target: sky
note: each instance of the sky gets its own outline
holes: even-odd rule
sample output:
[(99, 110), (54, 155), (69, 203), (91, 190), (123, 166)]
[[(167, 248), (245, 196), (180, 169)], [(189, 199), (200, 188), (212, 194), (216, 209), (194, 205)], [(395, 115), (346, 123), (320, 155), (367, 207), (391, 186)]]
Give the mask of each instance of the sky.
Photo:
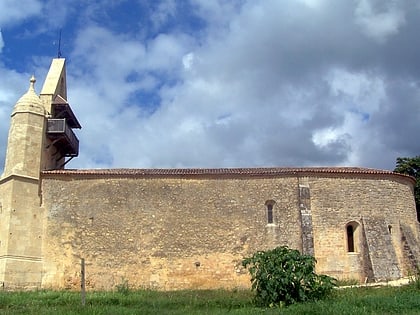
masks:
[(66, 58), (68, 101), (83, 127), (75, 132), (80, 140), (80, 155), (68, 164), (67, 168), (174, 168), (356, 166), (393, 170), (397, 157), (412, 157), (420, 154), (420, 2), (416, 0), (122, 0), (0, 0), (0, 171), (3, 166), (11, 112), (16, 101), (28, 90), (30, 77), (33, 73), (37, 79), (35, 90), (39, 93), (52, 59), (60, 55)]

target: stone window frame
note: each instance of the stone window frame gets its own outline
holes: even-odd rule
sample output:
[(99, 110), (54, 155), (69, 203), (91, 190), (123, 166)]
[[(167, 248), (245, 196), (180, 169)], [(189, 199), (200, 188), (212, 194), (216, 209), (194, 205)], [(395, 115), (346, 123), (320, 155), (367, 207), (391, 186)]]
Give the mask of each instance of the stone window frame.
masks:
[(347, 253), (352, 254), (359, 253), (360, 249), (359, 250), (360, 236), (360, 227), (361, 225), (356, 221), (349, 221), (345, 226), (345, 231), (346, 249)]
[(276, 225), (275, 218), (275, 206), (276, 202), (274, 200), (270, 199), (265, 202), (265, 207), (266, 219), (267, 225), (272, 226)]

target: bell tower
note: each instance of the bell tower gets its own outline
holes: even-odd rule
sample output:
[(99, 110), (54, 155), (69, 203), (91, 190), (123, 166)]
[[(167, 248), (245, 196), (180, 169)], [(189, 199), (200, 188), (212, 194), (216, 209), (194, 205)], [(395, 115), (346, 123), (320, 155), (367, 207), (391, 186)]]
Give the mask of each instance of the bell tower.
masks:
[(36, 288), (41, 286), (42, 280), (42, 248), (43, 226), (43, 210), (41, 206), (40, 185), (40, 174), (44, 170), (65, 168), (66, 158), (72, 158), (78, 155), (79, 142), (72, 129), (81, 127), (67, 101), (65, 59), (53, 59), (40, 96), (35, 93), (35, 78), (31, 77), (28, 91), (18, 100), (12, 111), (8, 139), (4, 171), (0, 179), (0, 287), (7, 288)]
[(42, 158), (42, 170), (63, 169), (65, 164), (78, 155), (79, 149), (79, 141), (73, 131), (76, 128), (80, 130), (81, 126), (67, 101), (66, 71), (64, 58), (57, 58), (53, 60), (40, 94), (40, 98), (47, 112), (45, 148)]

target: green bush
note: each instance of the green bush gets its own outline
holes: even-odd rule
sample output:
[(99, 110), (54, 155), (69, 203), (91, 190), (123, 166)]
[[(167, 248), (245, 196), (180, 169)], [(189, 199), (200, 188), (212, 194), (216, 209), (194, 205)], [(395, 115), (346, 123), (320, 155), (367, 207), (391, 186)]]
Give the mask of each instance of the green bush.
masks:
[(256, 304), (260, 306), (276, 306), (289, 305), (298, 302), (321, 299), (327, 296), (337, 284), (334, 278), (324, 275), (318, 275), (314, 272), (316, 260), (311, 256), (302, 254), (298, 251), (284, 246), (266, 251), (258, 251), (251, 257), (246, 258), (242, 261), (242, 265), (248, 268), (251, 276), (252, 290), (256, 291), (255, 300)]

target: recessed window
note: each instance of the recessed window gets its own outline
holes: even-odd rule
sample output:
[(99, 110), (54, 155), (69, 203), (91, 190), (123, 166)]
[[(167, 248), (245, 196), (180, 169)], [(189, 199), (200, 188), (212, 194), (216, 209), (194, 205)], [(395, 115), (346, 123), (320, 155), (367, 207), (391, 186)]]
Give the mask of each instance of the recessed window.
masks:
[(268, 206), (267, 204), (267, 220), (268, 224), (272, 224), (273, 222), (273, 205), (269, 204)]
[(269, 200), (265, 202), (266, 208), (266, 212), (267, 220), (267, 224), (273, 224), (274, 222), (274, 207), (275, 201), (271, 200)]
[(358, 223), (356, 222), (352, 222), (346, 225), (347, 252), (357, 252), (358, 248), (357, 249), (358, 239)]
[(348, 252), (353, 252), (355, 251), (354, 246), (354, 230), (352, 225), (348, 225), (347, 228), (347, 236)]

